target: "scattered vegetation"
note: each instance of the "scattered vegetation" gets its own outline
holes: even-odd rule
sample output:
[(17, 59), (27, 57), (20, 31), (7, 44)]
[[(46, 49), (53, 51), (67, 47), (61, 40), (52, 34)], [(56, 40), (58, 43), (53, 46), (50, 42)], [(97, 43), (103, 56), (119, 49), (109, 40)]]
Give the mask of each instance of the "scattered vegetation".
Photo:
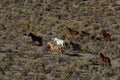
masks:
[[(119, 13), (120, 5), (120, 1), (116, 0), (0, 0), (0, 66), (0, 80), (57, 80), (112, 80), (120, 80), (120, 54), (119, 56), (120, 48), (120, 35), (119, 30), (120, 32), (120, 11)], [(63, 48), (63, 55), (55, 54), (51, 54), (50, 48), (47, 44), (47, 42), (52, 42), (55, 37), (60, 39), (64, 39), (66, 44), (67, 48)], [(42, 37), (43, 41), (43, 45), (41, 46), (32, 43), (32, 39), (28, 36), (30, 32)], [(110, 58), (111, 62), (111, 66), (102, 65), (101, 60), (98, 53), (102, 53)], [(100, 33), (103, 29), (110, 34), (111, 42), (104, 41), (103, 37)], [(80, 50), (72, 50), (70, 43), (72, 41), (76, 43), (76, 44), (80, 46)], [(70, 35), (68, 29), (69, 28), (77, 32), (76, 35)], [(88, 32), (89, 37), (83, 37), (81, 34), (82, 31)]]

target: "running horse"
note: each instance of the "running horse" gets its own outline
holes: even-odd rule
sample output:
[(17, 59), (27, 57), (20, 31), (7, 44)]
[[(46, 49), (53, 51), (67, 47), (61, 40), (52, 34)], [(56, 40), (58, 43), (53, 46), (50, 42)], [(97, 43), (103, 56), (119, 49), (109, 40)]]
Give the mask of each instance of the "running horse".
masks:
[(113, 66), (111, 65), (111, 61), (110, 58), (105, 56), (101, 53), (99, 54), (101, 55), (99, 55), (101, 59), (104, 63), (109, 64), (109, 66)]
[(79, 33), (80, 32), (70, 29), (72, 28), (67, 28), (69, 32), (70, 35), (78, 35)]
[(76, 43), (73, 43), (71, 40), (70, 44), (71, 44), (73, 49), (76, 50), (80, 50), (80, 46)]
[(105, 41), (111, 41), (111, 35), (105, 31), (103, 29), (100, 34), (102, 34)]
[(54, 38), (54, 42), (56, 42), (56, 44), (61, 46), (64, 47), (64, 45), (65, 41), (57, 38)]
[(90, 36), (90, 33), (83, 31), (81, 32), (82, 36)]
[(49, 45), (51, 47), (51, 51), (55, 52), (59, 52), (62, 53), (61, 49), (62, 48), (58, 46), (54, 44), (53, 44), (50, 42), (48, 42), (47, 45)]
[(30, 32), (28, 36), (30, 36), (32, 40), (33, 41), (37, 41), (41, 47), (43, 44), (43, 42), (42, 37), (38, 36), (34, 35), (36, 34), (31, 33)]

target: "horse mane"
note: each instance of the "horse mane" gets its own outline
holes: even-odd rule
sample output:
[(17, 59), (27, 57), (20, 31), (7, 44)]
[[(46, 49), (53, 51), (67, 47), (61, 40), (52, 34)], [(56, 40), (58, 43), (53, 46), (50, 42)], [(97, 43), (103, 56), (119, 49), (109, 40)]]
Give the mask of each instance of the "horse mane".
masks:
[(107, 34), (110, 34), (108, 33), (104, 30), (102, 30), (101, 33), (101, 34), (105, 35), (104, 34), (106, 35)]
[(86, 32), (84, 31), (81, 32), (84, 34), (86, 34)]
[(73, 30), (68, 27), (68, 30), (71, 31)]
[(82, 33), (85, 33), (83, 30)]
[(106, 31), (104, 30), (100, 31), (103, 33), (106, 33)]
[(101, 53), (100, 52), (100, 57), (104, 57), (105, 56)]
[(30, 32), (28, 36), (36, 36), (34, 34)]

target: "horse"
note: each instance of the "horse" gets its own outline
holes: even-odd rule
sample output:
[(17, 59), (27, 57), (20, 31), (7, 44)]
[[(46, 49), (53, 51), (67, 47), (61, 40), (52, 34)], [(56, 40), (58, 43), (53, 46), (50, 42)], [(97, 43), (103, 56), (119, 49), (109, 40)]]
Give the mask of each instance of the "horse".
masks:
[(64, 47), (64, 45), (65, 41), (57, 38), (54, 38), (54, 42), (56, 42), (56, 44), (61, 46)]
[(34, 35), (33, 33), (29, 33), (28, 37), (29, 36), (30, 36), (32, 40), (33, 41), (37, 41), (41, 47), (43, 44), (43, 42), (42, 37)]
[(73, 30), (70, 28), (68, 28), (69, 34), (74, 35), (78, 35), (80, 33), (77, 31)]
[(78, 44), (74, 43), (71, 41), (70, 44), (71, 44), (73, 49), (76, 50), (80, 50), (80, 46)]
[(90, 33), (83, 31), (81, 32), (82, 36), (90, 36)]
[(100, 34), (102, 34), (105, 41), (111, 41), (111, 35), (105, 31), (102, 30)]
[(54, 44), (53, 44), (50, 42), (48, 42), (47, 45), (49, 45), (51, 47), (51, 51), (58, 52), (62, 53), (61, 49), (62, 48), (58, 46)]
[(111, 65), (111, 61), (110, 58), (105, 56), (101, 53), (99, 54), (101, 55), (99, 55), (101, 59), (104, 63), (109, 64), (109, 66), (113, 66)]

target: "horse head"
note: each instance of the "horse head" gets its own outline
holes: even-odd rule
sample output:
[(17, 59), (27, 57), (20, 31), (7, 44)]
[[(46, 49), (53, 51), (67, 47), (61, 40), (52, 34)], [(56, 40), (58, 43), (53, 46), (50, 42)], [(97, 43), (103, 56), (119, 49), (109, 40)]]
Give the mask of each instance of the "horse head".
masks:
[(28, 37), (29, 36), (32, 36), (33, 34), (34, 33), (29, 33)]
[(48, 42), (47, 45), (50, 45), (52, 43)]
[(55, 37), (54, 40), (54, 42), (58, 40), (59, 39)]

